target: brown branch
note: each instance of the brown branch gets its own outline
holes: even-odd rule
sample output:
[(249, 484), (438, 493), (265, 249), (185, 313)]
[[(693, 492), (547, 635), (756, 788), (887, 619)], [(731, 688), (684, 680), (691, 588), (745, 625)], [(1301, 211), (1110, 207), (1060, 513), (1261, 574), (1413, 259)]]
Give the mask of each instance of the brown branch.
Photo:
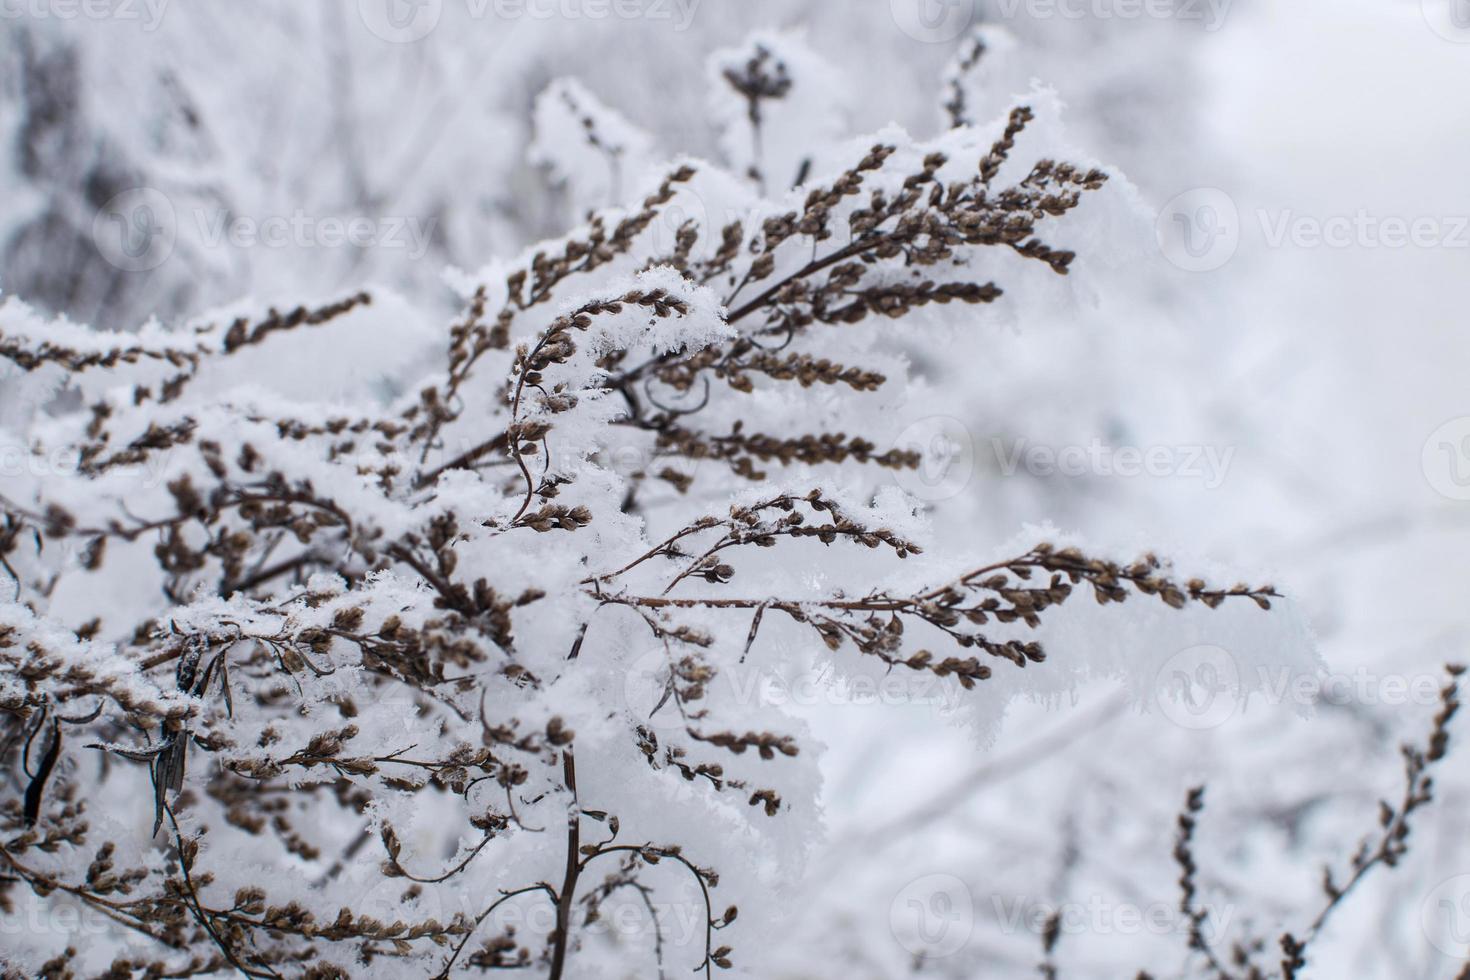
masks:
[(571, 911), (579, 875), (583, 865), (580, 858), (580, 811), (577, 798), (574, 756), (570, 745), (562, 749), (564, 784), (572, 800), (568, 809), (567, 855), (563, 882), (557, 898), (556, 929), (552, 938), (553, 950), (549, 980), (561, 980), (563, 973), (570, 937)]

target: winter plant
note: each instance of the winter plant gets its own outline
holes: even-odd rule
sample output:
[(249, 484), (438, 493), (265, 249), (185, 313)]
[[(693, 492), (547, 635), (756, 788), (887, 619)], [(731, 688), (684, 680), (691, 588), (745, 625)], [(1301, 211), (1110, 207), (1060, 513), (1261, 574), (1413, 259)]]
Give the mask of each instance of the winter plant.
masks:
[[(107, 976), (446, 977), (495, 969), (535, 976), (683, 976), (744, 969), (742, 943), (781, 918), (772, 889), (816, 832), (816, 750), (797, 721), (753, 692), (787, 660), (817, 653), (966, 693), (1000, 672), (1062, 670), (1089, 651), (1046, 646), (1046, 624), (1069, 602), (1272, 606), (1275, 590), (1178, 576), (1158, 557), (1118, 562), (1054, 541), (962, 561), (937, 548), (915, 501), (891, 484), (925, 457), (898, 437), (924, 392), (908, 390), (896, 346), (1008, 298), (1002, 276), (1060, 278), (1088, 258), (1061, 246), (1110, 173), (1027, 150), (1035, 109), (1022, 104), (991, 125), (957, 124), (929, 143), (896, 132), (825, 154), (792, 153), (785, 106), (806, 99), (824, 113), (822, 89), (802, 91), (801, 57), (759, 42), (716, 59), (735, 173), (694, 160), (672, 164), (633, 207), (596, 210), (572, 233), (466, 279), (466, 307), (443, 340), (416, 328), (411, 309), (390, 295), (363, 292), (329, 303), (107, 335), (39, 315), (13, 298), (0, 305), (0, 354), (47, 404), (5, 416), (24, 461), (3, 476), (0, 712), (6, 782), (0, 810), (0, 897), (7, 915), (66, 901), (104, 926)], [(557, 83), (540, 102), (537, 155), (589, 202), (635, 187), (650, 145), (573, 83)], [(79, 950), (16, 970), (51, 977), (83, 975)]]
[[(1394, 868), (1408, 851), (1416, 813), (1433, 801), (1434, 783), (1430, 770), (1445, 759), (1450, 743), (1449, 724), (1459, 711), (1462, 664), (1446, 665), (1446, 677), (1425, 745), (1402, 744), (1404, 782), (1401, 796), (1394, 802), (1379, 800), (1375, 829), (1353, 847), (1346, 869), (1327, 864), (1321, 870), (1321, 905), (1303, 927), (1282, 933), (1273, 944), (1255, 934), (1240, 935), (1227, 944), (1212, 943), (1205, 932), (1211, 909), (1200, 901), (1199, 868), (1193, 846), (1205, 804), (1205, 787), (1190, 788), (1178, 818), (1173, 858), (1179, 870), (1179, 913), (1186, 926), (1187, 950), (1199, 965), (1199, 975), (1225, 980), (1300, 980), (1308, 964), (1308, 950), (1343, 903), (1376, 868)], [(1044, 977), (1054, 980), (1059, 976), (1056, 959), (1061, 923), (1054, 917), (1043, 931), (1044, 958), (1040, 970)], [(1456, 980), (1470, 978), (1469, 964), (1457, 973)], [(1135, 980), (1154, 980), (1147, 971), (1138, 971)]]

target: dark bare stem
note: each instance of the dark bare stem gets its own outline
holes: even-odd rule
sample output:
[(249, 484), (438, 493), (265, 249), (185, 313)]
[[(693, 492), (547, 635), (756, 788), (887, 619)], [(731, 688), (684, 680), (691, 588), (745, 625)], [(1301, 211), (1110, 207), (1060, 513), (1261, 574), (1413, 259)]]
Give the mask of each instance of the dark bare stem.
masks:
[(553, 937), (553, 953), (549, 980), (562, 980), (570, 934), (570, 925), (572, 905), (581, 867), (580, 856), (580, 811), (577, 799), (574, 755), (569, 745), (562, 750), (564, 782), (571, 798), (568, 811), (567, 853), (564, 880), (558, 895), (556, 932)]

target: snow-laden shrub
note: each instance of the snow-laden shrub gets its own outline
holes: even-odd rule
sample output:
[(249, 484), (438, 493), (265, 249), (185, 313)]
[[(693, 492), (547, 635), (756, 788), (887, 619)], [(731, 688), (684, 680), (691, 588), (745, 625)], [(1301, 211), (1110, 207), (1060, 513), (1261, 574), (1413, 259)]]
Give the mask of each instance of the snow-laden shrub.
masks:
[[(124, 975), (439, 976), (503, 967), (536, 976), (652, 976), (736, 970), (783, 916), (777, 885), (797, 868), (817, 827), (815, 750), (797, 720), (757, 696), (761, 680), (814, 648), (961, 695), (1008, 671), (1087, 674), (1089, 649), (1048, 645), (1046, 625), (1082, 604), (1272, 608), (1275, 590), (1181, 577), (1155, 556), (1116, 562), (1052, 540), (965, 559), (951, 554), (888, 476), (921, 466), (925, 450), (901, 438), (917, 402), (893, 343), (945, 321), (974, 330), (976, 309), (1007, 301), (1006, 276), (1059, 279), (1086, 257), (1053, 243), (1108, 187), (1107, 171), (1020, 150), (1037, 113), (1022, 105), (987, 127), (960, 126), (926, 144), (893, 130), (860, 145), (776, 158), (759, 133), (789, 89), (792, 69), (773, 38), (715, 66), (748, 107), (727, 120), (752, 149), (738, 175), (693, 160), (674, 164), (632, 208), (599, 211), (571, 234), (466, 279), (467, 307), (443, 344), (401, 299), (363, 292), (326, 304), (112, 336), (40, 317), (12, 298), (0, 307), (0, 351), (26, 396), (8, 401), (0, 560), (14, 591), (0, 608), (0, 696), (9, 779), (0, 818), (0, 891), (13, 913), (66, 900), (94, 917), (105, 940), (72, 954)], [(565, 85), (542, 101), (542, 120), (576, 127), (614, 162), (609, 143), (649, 152), (628, 127), (600, 125), (586, 93)], [(606, 176), (547, 133), (542, 156), (569, 183), (590, 172), (600, 194), (634, 175)], [(57, 952), (36, 935), (20, 955), (28, 970)]]

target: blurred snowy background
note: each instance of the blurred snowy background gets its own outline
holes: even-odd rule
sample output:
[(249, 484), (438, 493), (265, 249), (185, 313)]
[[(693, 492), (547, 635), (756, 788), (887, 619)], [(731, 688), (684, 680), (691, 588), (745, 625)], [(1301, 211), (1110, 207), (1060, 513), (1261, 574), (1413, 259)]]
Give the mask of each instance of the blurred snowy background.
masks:
[[(139, 0), (0, 0), (0, 290), (111, 331), (186, 320), (220, 306), (321, 301), (368, 283), (394, 289), (446, 322), (459, 304), (445, 270), (476, 268), (574, 224), (585, 211), (642, 187), (661, 162), (686, 154), (746, 167), (749, 148), (721, 137), (722, 104), (710, 102), (710, 58), (761, 30), (803, 52), (806, 106), (761, 149), (769, 180), (791, 183), (808, 155), (895, 123), (924, 138), (948, 126), (945, 104), (961, 91), (969, 118), (985, 123), (1042, 85), (1062, 100), (1068, 143), (1125, 173), (1157, 219), (1079, 257), (1065, 302), (1039, 293), (1011, 318), (912, 353), (936, 393), (912, 432), (954, 448), (947, 469), (904, 479), (944, 526), (986, 547), (1044, 521), (1110, 547), (1153, 548), (1286, 591), (1317, 636), (1325, 670), (1320, 699), (1287, 690), (1245, 702), (1133, 703), (1103, 681), (1013, 706), (999, 730), (976, 730), (946, 704), (884, 703), (849, 678), (834, 685), (801, 676), (773, 695), (800, 709), (825, 745), (825, 840), (788, 884), (794, 914), (783, 941), (760, 954), (769, 977), (1026, 976), (1040, 957), (1039, 923), (1052, 908), (1065, 911), (1057, 957), (1063, 977), (1177, 976), (1188, 960), (1170, 853), (1174, 819), (1189, 785), (1210, 787), (1198, 841), (1205, 900), (1222, 940), (1275, 936), (1320, 906), (1321, 864), (1341, 866), (1400, 781), (1398, 743), (1427, 731), (1443, 662), (1465, 659), (1470, 613), (1470, 343), (1463, 324), (1470, 243), (1470, 13), (1461, 0), (769, 0), (556, 0), (213, 4)], [(1470, 942), (1470, 773), (1463, 750), (1453, 756), (1403, 866), (1365, 882), (1317, 946), (1312, 977), (1454, 977)], [(1208, 688), (1209, 671), (1254, 670), (1255, 650), (1198, 649), (1187, 618), (1138, 637), (1137, 660)], [(566, 94), (607, 106), (619, 165), (539, 136)], [(987, 51), (971, 70), (960, 65), (977, 36)]]

